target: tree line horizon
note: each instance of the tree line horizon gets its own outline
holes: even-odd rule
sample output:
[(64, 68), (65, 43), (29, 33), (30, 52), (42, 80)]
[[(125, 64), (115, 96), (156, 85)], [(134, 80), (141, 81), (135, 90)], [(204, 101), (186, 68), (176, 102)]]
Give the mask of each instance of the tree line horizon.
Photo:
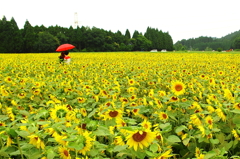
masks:
[(56, 48), (60, 45), (65, 43), (69, 43), (77, 47), (72, 50), (74, 52), (101, 52), (124, 51), (149, 51), (153, 49), (161, 50), (165, 49), (169, 51), (174, 51), (173, 41), (171, 36), (168, 32), (164, 32), (155, 28), (147, 27), (146, 32), (143, 34), (135, 30), (132, 36), (127, 28), (124, 34), (118, 30), (116, 33), (95, 27), (91, 27), (93, 28), (83, 26), (75, 28), (71, 26), (68, 28), (62, 27), (57, 25), (53, 26), (45, 27), (44, 25), (38, 26), (32, 26), (27, 19), (23, 28), (20, 30), (13, 16), (9, 22), (4, 15), (0, 21), (0, 37), (1, 41), (0, 46), (0, 53), (40, 53), (55, 52)]
[(195, 51), (213, 51), (211, 50), (219, 51), (232, 49), (236, 50), (240, 50), (240, 30), (229, 34), (220, 38), (210, 37), (205, 36), (201, 36), (197, 38), (183, 39), (179, 41), (177, 41), (174, 45), (174, 49), (178, 51), (190, 50)]

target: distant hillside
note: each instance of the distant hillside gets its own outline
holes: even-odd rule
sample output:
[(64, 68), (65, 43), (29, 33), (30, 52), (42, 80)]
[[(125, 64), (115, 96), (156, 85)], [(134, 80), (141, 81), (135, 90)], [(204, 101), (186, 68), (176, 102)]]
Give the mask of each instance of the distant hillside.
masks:
[(208, 50), (208, 51), (212, 50), (216, 50), (219, 48), (223, 49), (224, 50), (228, 50), (232, 48), (235, 49), (240, 49), (240, 48), (234, 48), (233, 41), (238, 37), (240, 37), (240, 30), (235, 32), (234, 32), (227, 35), (221, 38), (211, 37), (202, 36), (197, 38), (184, 39), (180, 41), (178, 41), (174, 44), (175, 50)]

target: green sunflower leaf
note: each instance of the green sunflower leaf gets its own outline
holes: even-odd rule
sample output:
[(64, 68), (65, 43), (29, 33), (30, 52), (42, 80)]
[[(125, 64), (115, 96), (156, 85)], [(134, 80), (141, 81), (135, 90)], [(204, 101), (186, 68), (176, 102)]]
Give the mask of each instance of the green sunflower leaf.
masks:
[(118, 145), (114, 147), (113, 152), (119, 152), (124, 150), (129, 146), (127, 145)]
[(79, 150), (83, 149), (84, 146), (83, 143), (69, 142), (68, 145), (69, 148), (74, 148), (75, 150)]
[(178, 133), (185, 129), (186, 129), (188, 128), (184, 125), (180, 125), (182, 126), (178, 126), (175, 130), (176, 133)]
[(170, 135), (167, 139), (169, 142), (173, 142), (173, 143), (177, 142), (181, 142), (181, 140), (178, 136), (174, 135)]
[(158, 146), (155, 142), (154, 144), (151, 144), (150, 149), (152, 152), (157, 152), (158, 148)]
[(103, 126), (99, 126), (98, 129), (93, 133), (98, 136), (102, 136), (111, 135), (109, 129)]

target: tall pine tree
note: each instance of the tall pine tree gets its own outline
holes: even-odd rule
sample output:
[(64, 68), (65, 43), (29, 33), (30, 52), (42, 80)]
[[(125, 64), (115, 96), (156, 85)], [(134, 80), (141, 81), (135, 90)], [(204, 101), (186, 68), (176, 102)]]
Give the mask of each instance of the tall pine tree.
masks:
[(26, 20), (23, 31), (23, 44), (24, 48), (23, 52), (30, 53), (34, 52), (35, 51), (34, 49), (34, 45), (37, 39), (37, 36), (35, 32), (34, 33), (34, 29), (31, 25), (28, 20)]

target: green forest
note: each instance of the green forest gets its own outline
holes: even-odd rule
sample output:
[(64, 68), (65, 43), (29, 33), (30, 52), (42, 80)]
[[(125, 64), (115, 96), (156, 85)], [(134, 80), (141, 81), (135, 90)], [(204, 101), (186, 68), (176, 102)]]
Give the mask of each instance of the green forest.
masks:
[(210, 51), (214, 50), (218, 51), (222, 51), (231, 49), (238, 50), (240, 49), (240, 30), (235, 32), (234, 32), (225, 36), (221, 38), (209, 37), (203, 36), (196, 38), (184, 39), (175, 43), (174, 45), (174, 49), (178, 51), (188, 50), (199, 51)]
[(169, 51), (173, 51), (174, 50), (172, 37), (170, 36), (168, 32), (163, 32), (160, 30), (154, 28), (148, 27), (144, 34), (135, 30), (132, 35), (127, 28), (124, 34), (119, 31), (115, 33), (98, 28), (92, 27), (93, 28), (81, 26), (82, 27), (73, 28), (71, 25), (68, 29), (60, 26), (54, 26), (46, 27), (42, 25), (40, 26), (32, 26), (27, 19), (23, 28), (20, 30), (17, 24), (13, 17), (8, 21), (5, 16), (0, 20), (0, 37), (1, 41), (0, 46), (0, 53), (40, 53), (55, 52), (56, 48), (60, 45), (65, 43), (69, 43), (77, 47), (71, 51), (78, 52), (99, 52), (122, 51), (148, 51), (154, 49), (160, 50), (165, 49)]

